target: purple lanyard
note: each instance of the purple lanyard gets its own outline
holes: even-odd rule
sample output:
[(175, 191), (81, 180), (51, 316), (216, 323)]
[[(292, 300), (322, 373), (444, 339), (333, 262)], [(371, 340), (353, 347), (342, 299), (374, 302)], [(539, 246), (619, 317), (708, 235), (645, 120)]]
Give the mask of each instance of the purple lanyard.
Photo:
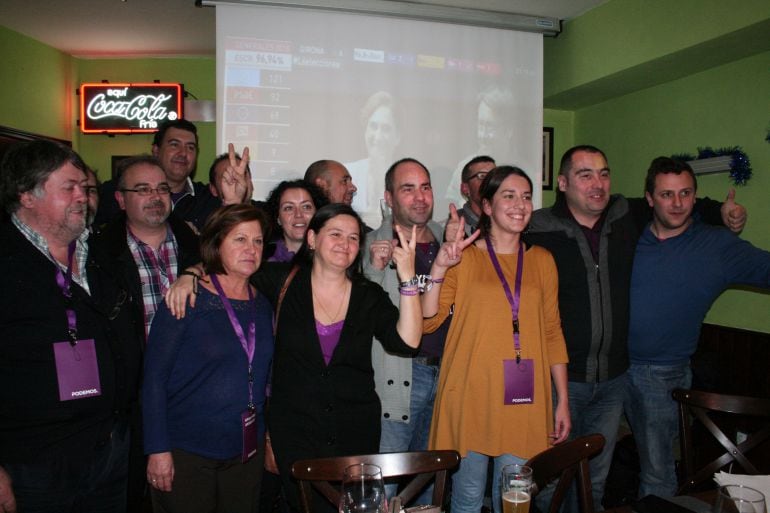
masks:
[(62, 273), (58, 263), (56, 265), (56, 281), (64, 296), (67, 300), (65, 310), (68, 326), (68, 333), (71, 345), (74, 346), (77, 344), (77, 320), (75, 310), (71, 307), (72, 303), (72, 294), (71, 290), (72, 276), (72, 270), (76, 245), (76, 241), (72, 241), (68, 246), (67, 259), (67, 266), (66, 273)]
[[(160, 263), (156, 257), (154, 250), (148, 245), (144, 243), (133, 234), (129, 228), (127, 228), (139, 248), (150, 261), (151, 265), (155, 268), (159, 269), (168, 279), (169, 283), (173, 283), (174, 279), (172, 267), (170, 261), (169, 251), (165, 241), (159, 246)], [(160, 288), (163, 289), (162, 284), (160, 284)]]
[(514, 341), (516, 358), (516, 362), (519, 363), (521, 359), (521, 353), (518, 315), (520, 302), (521, 287), (524, 255), (523, 242), (519, 241), (519, 246), (517, 262), (517, 272), (515, 280), (515, 290), (513, 294), (504, 275), (490, 240), (486, 235), (485, 240), (488, 252), (494, 268), (502, 284), (507, 299), (511, 308)]
[[(252, 361), (254, 356), (256, 343), (255, 322), (250, 322), (248, 330), (248, 340), (245, 335), (242, 326), (237, 318), (233, 307), (230, 301), (225, 294), (216, 275), (211, 274), (211, 280), (218, 294), (227, 313), (230, 322), (247, 356), (248, 360), (248, 378), (249, 396), (248, 409), (253, 412), (256, 409), (253, 403), (253, 384)], [(254, 296), (249, 285), (248, 290), (249, 302), (254, 301)]]

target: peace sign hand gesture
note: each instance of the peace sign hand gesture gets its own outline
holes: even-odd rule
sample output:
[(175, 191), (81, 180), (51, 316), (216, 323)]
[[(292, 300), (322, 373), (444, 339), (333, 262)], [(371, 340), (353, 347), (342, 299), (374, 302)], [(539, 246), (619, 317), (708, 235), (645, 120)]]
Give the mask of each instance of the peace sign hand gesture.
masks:
[(249, 158), (249, 147), (244, 147), (240, 161), (237, 159), (235, 149), (233, 143), (228, 143), (228, 165), (223, 174), (220, 186), (221, 187), (222, 203), (226, 205), (242, 203), (248, 200), (251, 192), (251, 184), (250, 175), (248, 170)]

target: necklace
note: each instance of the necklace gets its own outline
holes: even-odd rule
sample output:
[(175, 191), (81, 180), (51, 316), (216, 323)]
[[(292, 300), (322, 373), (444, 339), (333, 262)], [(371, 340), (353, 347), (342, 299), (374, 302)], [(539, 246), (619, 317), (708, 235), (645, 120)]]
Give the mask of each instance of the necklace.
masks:
[(328, 325), (332, 324), (338, 320), (343, 307), (345, 303), (344, 299), (347, 295), (349, 283), (347, 283), (339, 302), (339, 305), (336, 312), (334, 316), (331, 316), (326, 308), (314, 291), (311, 285), (312, 294), (316, 302), (326, 316), (329, 322), (326, 324)]

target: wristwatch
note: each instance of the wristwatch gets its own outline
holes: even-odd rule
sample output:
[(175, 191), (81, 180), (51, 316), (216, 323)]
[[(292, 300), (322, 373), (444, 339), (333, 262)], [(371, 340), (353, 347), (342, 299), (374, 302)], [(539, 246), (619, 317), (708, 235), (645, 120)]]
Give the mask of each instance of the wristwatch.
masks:
[(414, 287), (419, 285), (419, 281), (417, 276), (415, 275), (414, 277), (407, 281), (400, 282), (399, 284), (399, 288), (412, 287)]

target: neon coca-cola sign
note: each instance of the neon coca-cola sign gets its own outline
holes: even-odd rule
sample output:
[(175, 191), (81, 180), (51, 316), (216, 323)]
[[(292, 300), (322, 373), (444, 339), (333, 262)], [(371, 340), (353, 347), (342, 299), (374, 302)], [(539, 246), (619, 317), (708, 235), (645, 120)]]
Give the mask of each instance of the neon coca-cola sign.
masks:
[(141, 83), (132, 84), (122, 83), (85, 83), (80, 86), (80, 124), (82, 133), (154, 133), (162, 122), (183, 117), (183, 89), (181, 84)]

